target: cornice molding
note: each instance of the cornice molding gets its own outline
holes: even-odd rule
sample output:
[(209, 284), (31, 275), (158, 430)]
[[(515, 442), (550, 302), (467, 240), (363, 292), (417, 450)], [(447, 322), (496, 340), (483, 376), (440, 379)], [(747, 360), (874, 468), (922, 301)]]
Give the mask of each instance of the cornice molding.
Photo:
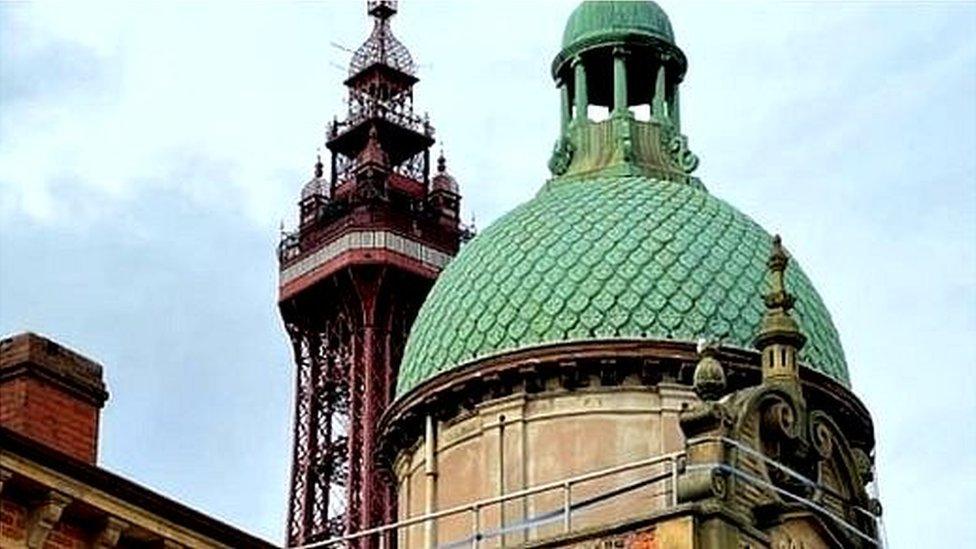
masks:
[[(382, 417), (379, 428), (381, 440), (379, 450), (381, 461), (391, 464), (397, 452), (411, 446), (421, 434), (423, 416), (429, 413), (440, 419), (449, 419), (484, 402), (521, 392), (529, 394), (545, 392), (555, 387), (561, 390), (590, 390), (629, 384), (660, 387), (692, 386), (694, 370), (699, 357), (695, 343), (671, 340), (652, 340), (609, 339), (578, 342), (566, 342), (522, 349), (478, 359), (430, 378), (393, 402)], [(820, 406), (835, 410), (852, 440), (863, 447), (874, 447), (873, 423), (866, 408), (852, 391), (820, 372), (804, 367), (801, 371), (801, 381), (808, 398)], [(716, 355), (726, 369), (729, 392), (761, 383), (760, 355), (757, 351), (733, 346), (720, 346)]]

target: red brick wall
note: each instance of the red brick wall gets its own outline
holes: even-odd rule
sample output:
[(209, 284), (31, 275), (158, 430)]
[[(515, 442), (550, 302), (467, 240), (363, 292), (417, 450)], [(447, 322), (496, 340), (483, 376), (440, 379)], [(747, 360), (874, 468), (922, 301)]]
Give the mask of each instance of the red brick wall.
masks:
[(0, 499), (0, 547), (21, 547), (26, 541), (26, 510), (21, 506), (7, 500)]
[(99, 413), (97, 408), (62, 389), (47, 382), (31, 377), (24, 376), (9, 380), (0, 386), (0, 424), (79, 459), (92, 463), (96, 462)]
[[(24, 507), (11, 501), (0, 499), (0, 547), (25, 547), (27, 533), (26, 529), (28, 513)], [(90, 535), (77, 526), (60, 521), (50, 532), (44, 545), (44, 549), (84, 549), (90, 546)]]
[(8, 381), (4, 383), (0, 384), (0, 424), (8, 428), (20, 431), (24, 418), (23, 410), (26, 398), (26, 380), (22, 378)]
[(46, 549), (88, 549), (90, 546), (90, 541), (91, 535), (74, 525), (62, 521), (57, 524), (47, 537), (44, 547)]

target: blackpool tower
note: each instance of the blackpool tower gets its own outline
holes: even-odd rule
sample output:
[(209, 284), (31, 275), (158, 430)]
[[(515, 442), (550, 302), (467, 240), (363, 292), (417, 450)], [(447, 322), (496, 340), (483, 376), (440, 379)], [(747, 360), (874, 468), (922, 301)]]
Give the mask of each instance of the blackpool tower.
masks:
[(432, 170), (430, 152), (435, 133), (427, 117), (414, 111), (413, 87), (418, 81), (410, 52), (391, 34), (390, 21), (397, 11), (396, 0), (369, 0), (366, 5), (374, 26), (367, 40), (354, 52), (346, 81), (348, 109), (344, 118), (332, 120), (326, 131), (327, 164), (318, 158), (312, 179), (302, 188), (298, 230), (284, 235), (279, 247), (279, 308), (293, 347), (296, 370), (293, 458), (287, 532), (289, 546), (311, 543), (388, 522), (395, 519), (395, 500), (387, 473), (377, 469), (375, 457), (376, 424), (393, 397), (402, 351), (411, 325), (433, 282), (467, 233), (459, 218), (460, 195), (456, 181), (448, 173), (442, 155)]

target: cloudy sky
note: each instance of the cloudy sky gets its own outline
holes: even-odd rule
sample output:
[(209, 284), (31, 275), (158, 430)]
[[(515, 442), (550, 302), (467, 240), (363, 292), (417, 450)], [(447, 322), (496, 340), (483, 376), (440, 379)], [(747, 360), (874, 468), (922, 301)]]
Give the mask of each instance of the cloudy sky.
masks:
[[(342, 82), (349, 53), (369, 32), (362, 2), (0, 3), (0, 333), (34, 329), (102, 361), (112, 396), (102, 415), (101, 465), (271, 540), (282, 540), (288, 473), (293, 368), (275, 307), (277, 224), (293, 222), (298, 189), (309, 176), (325, 122), (344, 111)], [(951, 2), (721, 3), (665, 1), (679, 41), (691, 63), (682, 94), (682, 121), (708, 188), (783, 236), (830, 308), (845, 345), (855, 390), (875, 415), (880, 484), (891, 547), (916, 548), (976, 543), (972, 510), (976, 502), (976, 36), (976, 4)], [(393, 28), (420, 63), (419, 103), (429, 110), (465, 196), (464, 211), (482, 226), (533, 194), (548, 175), (545, 166), (558, 124), (558, 98), (547, 73), (573, 2), (404, 1)]]

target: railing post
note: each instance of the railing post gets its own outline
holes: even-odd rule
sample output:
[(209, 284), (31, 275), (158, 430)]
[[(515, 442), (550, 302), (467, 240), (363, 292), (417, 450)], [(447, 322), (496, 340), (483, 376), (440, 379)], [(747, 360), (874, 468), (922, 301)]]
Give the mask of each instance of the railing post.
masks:
[(572, 486), (570, 482), (566, 482), (563, 486), (563, 491), (564, 499), (563, 503), (564, 511), (563, 523), (564, 529), (564, 533), (569, 533), (571, 529), (571, 488)]
[(474, 549), (478, 549), (480, 538), (480, 508), (476, 503), (472, 508), (473, 515), (472, 522), (472, 526), (471, 547)]
[[(672, 501), (677, 504), (677, 486), (679, 467), (684, 471), (684, 452), (657, 456), (539, 485), (514, 492), (436, 511), (434, 504), (435, 490), (428, 489), (426, 510), (421, 516), (408, 517), (400, 521), (336, 538), (301, 546), (306, 549), (324, 549), (328, 547), (350, 547), (364, 544), (367, 538), (376, 535), (380, 537), (375, 543), (378, 549), (387, 549), (401, 545), (406, 546), (410, 528), (423, 527), (426, 547), (433, 548), (437, 547), (435, 526), (438, 520), (466, 513), (472, 513), (471, 547), (478, 548), (485, 534), (480, 531), (482, 526), (480, 514), (482, 508), (494, 505), (503, 505), (511, 499), (520, 498), (524, 499), (543, 493), (549, 494), (560, 488), (563, 494), (563, 532), (572, 532), (573, 485), (624, 473), (638, 468), (659, 467), (667, 463), (671, 468), (669, 474), (665, 472), (654, 473), (653, 483), (664, 482), (670, 476), (672, 484)], [(428, 418), (427, 451), (434, 450), (433, 455), (427, 455), (429, 481), (436, 479), (436, 433), (432, 418)], [(821, 512), (825, 512), (819, 505), (804, 498), (785, 493), (785, 495), (808, 505)], [(512, 526), (524, 531), (528, 539), (531, 529), (540, 526), (534, 522)], [(842, 526), (852, 530), (861, 537), (868, 537), (845, 521), (839, 521)], [(501, 535), (500, 544), (504, 546), (504, 534), (492, 533), (492, 537)], [(499, 532), (504, 532), (505, 524), (500, 521)], [(763, 482), (753, 478), (746, 478), (750, 482)], [(793, 474), (799, 475), (784, 466), (778, 465)], [(396, 540), (387, 539), (387, 536), (397, 536)], [(768, 485), (771, 489), (781, 490), (774, 486)], [(436, 488), (436, 483), (428, 488)], [(405, 537), (400, 541), (402, 533)]]
[(677, 460), (673, 455), (669, 460), (671, 479), (671, 506), (677, 506), (678, 502), (678, 479)]

